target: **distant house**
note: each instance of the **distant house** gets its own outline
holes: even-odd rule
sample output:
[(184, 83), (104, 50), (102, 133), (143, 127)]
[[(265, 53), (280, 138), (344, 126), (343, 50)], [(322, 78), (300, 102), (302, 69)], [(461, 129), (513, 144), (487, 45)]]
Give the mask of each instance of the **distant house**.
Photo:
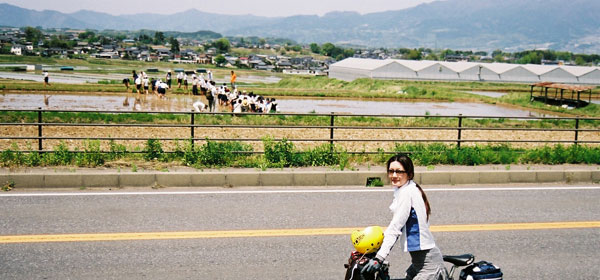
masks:
[(0, 43), (11, 43), (13, 41), (11, 37), (10, 36), (2, 35), (0, 37)]
[(156, 55), (150, 55), (152, 54), (148, 51), (147, 50), (143, 51), (136, 50), (132, 52), (135, 55), (131, 57), (136, 57), (141, 61), (160, 61), (160, 56)]
[(171, 58), (172, 54), (170, 50), (171, 49), (164, 48), (160, 48), (156, 50), (157, 55), (162, 58), (165, 57)]
[(278, 62), (277, 63), (277, 67), (280, 69), (290, 69), (292, 68), (292, 64), (288, 61), (286, 60), (282, 60)]
[(238, 59), (238, 57), (230, 56), (226, 56), (225, 58), (227, 61), (227, 63), (233, 66), (234, 64), (235, 66)]
[(10, 52), (15, 55), (21, 56), (24, 48), (22, 45), (13, 45), (11, 48)]
[(101, 49), (102, 51), (107, 52), (111, 52), (115, 50), (117, 48), (113, 45), (103, 45)]
[(286, 69), (282, 71), (284, 73), (282, 74), (301, 75), (309, 75), (314, 76), (327, 75), (321, 70), (301, 69)]
[(211, 56), (207, 54), (199, 54), (196, 59), (196, 63), (203, 64), (210, 64), (212, 60), (212, 56)]
[(213, 47), (209, 48), (207, 51), (206, 49), (206, 54), (213, 55), (215, 55), (217, 53), (217, 49)]
[(48, 48), (43, 51), (43, 54), (48, 56), (55, 55), (67, 55), (68, 53), (66, 49), (60, 48)]
[(251, 68), (258, 69), (259, 66), (263, 66), (267, 65), (266, 63), (261, 60), (257, 59), (253, 60), (251, 60), (249, 61), (249, 65)]
[(258, 70), (273, 71), (273, 70), (275, 67), (271, 65), (266, 65), (267, 64), (263, 65), (260, 65), (255, 68), (256, 69)]
[(445, 61), (450, 62), (467, 62), (469, 61), (469, 57), (468, 56), (458, 55), (448, 55), (445, 57)]
[(93, 55), (97, 58), (108, 59), (116, 59), (120, 58), (120, 57), (117, 51), (112, 51), (110, 52), (103, 52)]
[(492, 62), (494, 61), (493, 57), (489, 56), (481, 56), (479, 61), (482, 62)]
[(242, 65), (249, 66), (249, 58), (247, 57), (239, 57), (240, 63)]

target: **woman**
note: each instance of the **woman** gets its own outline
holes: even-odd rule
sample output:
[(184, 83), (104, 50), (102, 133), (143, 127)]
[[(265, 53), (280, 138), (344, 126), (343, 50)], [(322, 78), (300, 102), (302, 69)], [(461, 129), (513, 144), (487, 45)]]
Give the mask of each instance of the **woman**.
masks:
[(381, 247), (374, 258), (363, 268), (362, 272), (373, 272), (380, 269), (381, 265), (398, 239), (402, 237), (405, 250), (411, 254), (411, 265), (407, 270), (406, 279), (421, 279), (442, 280), (447, 279), (447, 273), (440, 250), (436, 246), (434, 239), (429, 228), (429, 218), (431, 210), (427, 197), (421, 187), (413, 181), (414, 175), (414, 167), (410, 158), (405, 155), (395, 155), (388, 160), (387, 167), (388, 176), (394, 189), (394, 198), (392, 203), (389, 207), (393, 214), (393, 218), (384, 233), (384, 239)]

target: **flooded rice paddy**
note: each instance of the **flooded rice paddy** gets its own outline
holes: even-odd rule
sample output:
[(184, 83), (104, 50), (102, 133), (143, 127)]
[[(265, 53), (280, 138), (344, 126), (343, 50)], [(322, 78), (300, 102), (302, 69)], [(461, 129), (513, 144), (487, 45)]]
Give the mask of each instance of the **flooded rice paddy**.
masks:
[[(529, 117), (552, 116), (529, 110), (475, 102), (413, 102), (389, 100), (339, 99), (283, 97), (277, 99), (279, 110), (284, 113), (329, 113), (333, 112), (341, 114), (370, 115), (454, 115), (460, 114), (474, 116), (523, 117)], [(192, 110), (192, 103), (198, 100), (207, 103), (204, 97), (188, 95), (169, 95), (166, 100), (158, 98), (154, 95), (142, 95), (141, 102), (135, 102), (134, 94), (67, 94), (13, 93), (0, 94), (0, 109), (34, 109), (41, 108), (51, 110), (80, 110), (103, 111), (148, 111), (171, 112), (188, 112)], [(227, 112), (231, 110), (226, 107), (220, 107), (218, 111)], [(48, 105), (45, 104), (45, 96), (47, 96)]]

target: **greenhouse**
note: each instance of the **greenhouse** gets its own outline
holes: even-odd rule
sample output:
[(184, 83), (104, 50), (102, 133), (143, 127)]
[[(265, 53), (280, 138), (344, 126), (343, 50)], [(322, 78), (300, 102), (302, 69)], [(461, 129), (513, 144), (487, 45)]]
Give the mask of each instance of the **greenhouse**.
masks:
[(384, 60), (355, 58), (348, 58), (329, 66), (329, 77), (348, 81), (360, 78), (390, 79), (428, 80), (463, 81), (486, 81), (532, 83), (547, 82), (577, 84), (600, 84), (600, 68), (596, 67), (565, 66), (553, 65), (538, 65), (530, 64), (524, 65), (501, 63), (448, 62), (388, 59)]

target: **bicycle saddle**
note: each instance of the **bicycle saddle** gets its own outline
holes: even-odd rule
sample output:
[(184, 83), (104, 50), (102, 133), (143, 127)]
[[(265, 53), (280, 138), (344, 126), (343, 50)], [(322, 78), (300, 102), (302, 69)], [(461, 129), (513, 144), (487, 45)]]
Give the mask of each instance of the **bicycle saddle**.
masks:
[(465, 266), (470, 264), (474, 262), (475, 256), (471, 254), (464, 254), (460, 255), (444, 255), (443, 257), (443, 261), (451, 263), (457, 266)]

